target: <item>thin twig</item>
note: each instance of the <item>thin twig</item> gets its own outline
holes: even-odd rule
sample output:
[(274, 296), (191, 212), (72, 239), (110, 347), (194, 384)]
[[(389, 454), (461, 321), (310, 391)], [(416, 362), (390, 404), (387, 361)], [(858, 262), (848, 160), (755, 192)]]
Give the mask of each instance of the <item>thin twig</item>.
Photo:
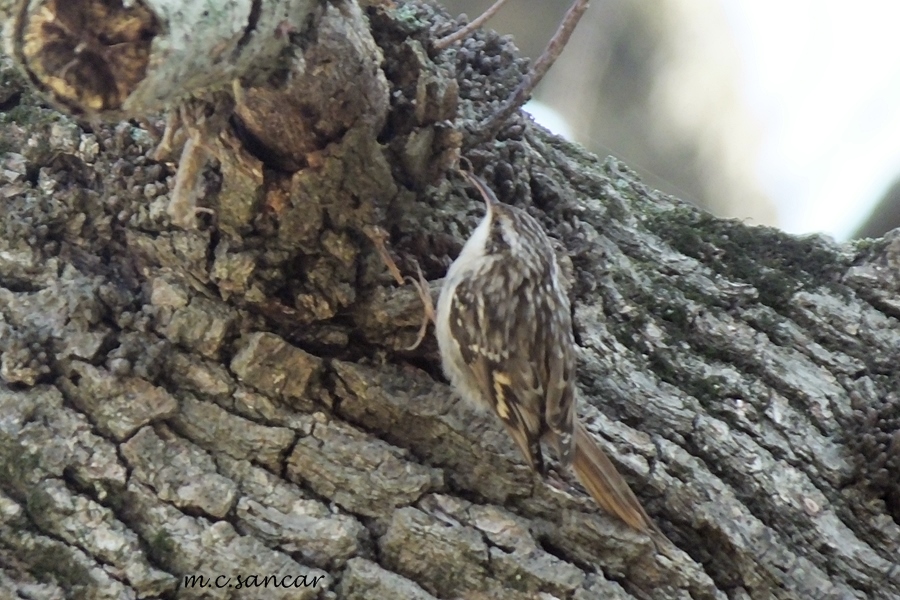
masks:
[(497, 0), (494, 4), (478, 17), (469, 24), (453, 33), (438, 40), (434, 43), (434, 49), (441, 50), (466, 37), (479, 28), (488, 20), (505, 4), (507, 0)]
[(581, 17), (588, 7), (589, 0), (575, 0), (565, 15), (561, 24), (543, 52), (532, 66), (528, 73), (516, 89), (499, 110), (482, 122), (476, 135), (466, 144), (471, 147), (496, 136), (509, 117), (526, 102), (535, 88), (564, 49)]

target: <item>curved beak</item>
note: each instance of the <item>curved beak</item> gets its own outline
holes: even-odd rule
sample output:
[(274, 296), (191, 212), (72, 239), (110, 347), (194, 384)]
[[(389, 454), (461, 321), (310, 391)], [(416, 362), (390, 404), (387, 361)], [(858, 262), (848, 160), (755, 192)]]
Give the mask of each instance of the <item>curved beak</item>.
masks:
[(479, 191), (487, 206), (488, 210), (490, 210), (495, 206), (499, 205), (500, 203), (493, 192), (481, 178), (468, 171), (461, 171), (464, 177)]

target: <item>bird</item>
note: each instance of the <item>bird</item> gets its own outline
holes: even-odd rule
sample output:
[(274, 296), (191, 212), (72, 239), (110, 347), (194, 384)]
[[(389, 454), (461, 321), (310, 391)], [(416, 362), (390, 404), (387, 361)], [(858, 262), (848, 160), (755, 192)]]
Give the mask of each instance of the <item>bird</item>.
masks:
[(570, 304), (562, 283), (560, 269), (551, 241), (537, 220), (520, 208), (501, 203), (485, 182), (469, 171), (461, 171), (486, 202), (485, 215), (450, 266), (441, 288), (435, 318), (435, 331), (444, 372), (456, 392), (470, 403), (497, 415), (531, 468), (545, 478), (547, 474), (541, 442), (550, 447), (563, 467), (570, 467), (599, 507), (636, 530), (657, 539), (662, 534), (603, 450), (598, 446), (576, 415), (576, 356)]

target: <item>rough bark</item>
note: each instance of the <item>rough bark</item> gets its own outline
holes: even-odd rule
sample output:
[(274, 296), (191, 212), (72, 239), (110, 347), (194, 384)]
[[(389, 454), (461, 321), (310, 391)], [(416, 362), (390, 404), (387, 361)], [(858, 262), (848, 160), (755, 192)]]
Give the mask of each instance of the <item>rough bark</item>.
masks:
[[(2, 64), (2, 224), (0, 245), (0, 591), (38, 598), (216, 597), (221, 598), (892, 598), (900, 596), (900, 375), (900, 234), (852, 246), (719, 220), (647, 188), (615, 160), (599, 161), (517, 116), (492, 144), (466, 149), (467, 133), (511, 91), (525, 67), (509, 42), (487, 32), (438, 54), (429, 42), (454, 24), (424, 5), (384, 2), (365, 8), (338, 2), (320, 5), (301, 43), (304, 59), (294, 76), (240, 89), (228, 118), (200, 138), (217, 160), (197, 177), (199, 205), (211, 209), (192, 230), (173, 226), (168, 211), (177, 165), (153, 159), (158, 139), (134, 122), (80, 123), (40, 104), (6, 59)], [(580, 356), (581, 413), (675, 547), (657, 556), (650, 542), (599, 512), (575, 484), (548, 486), (533, 477), (498, 424), (455, 398), (440, 375), (434, 341), (408, 352), (422, 312), (413, 288), (394, 285), (368, 235), (374, 225), (385, 229), (403, 271), (420, 262), (434, 287), (483, 210), (449, 169), (461, 147), (505, 202), (529, 207), (566, 250)], [(188, 587), (184, 577), (233, 577), (258, 575), (249, 587)], [(295, 100), (305, 76), (310, 91), (304, 105), (278, 101), (278, 90)], [(277, 112), (300, 124), (279, 138)], [(303, 146), (292, 167), (283, 157)]]

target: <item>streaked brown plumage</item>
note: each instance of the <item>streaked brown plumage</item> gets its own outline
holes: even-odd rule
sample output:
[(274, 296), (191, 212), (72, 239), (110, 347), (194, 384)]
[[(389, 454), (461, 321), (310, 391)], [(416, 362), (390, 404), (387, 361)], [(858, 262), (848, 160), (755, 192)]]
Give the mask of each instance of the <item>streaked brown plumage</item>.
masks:
[(538, 222), (524, 211), (500, 203), (482, 180), (465, 172), (487, 202), (487, 213), (447, 272), (436, 314), (436, 333), (446, 375), (462, 397), (497, 414), (533, 470), (546, 475), (541, 442), (549, 444), (564, 467), (571, 465), (580, 481), (602, 509), (637, 530), (656, 536), (661, 534), (615, 467), (577, 420), (575, 408), (575, 346), (568, 298), (560, 282), (559, 268), (551, 243)]

